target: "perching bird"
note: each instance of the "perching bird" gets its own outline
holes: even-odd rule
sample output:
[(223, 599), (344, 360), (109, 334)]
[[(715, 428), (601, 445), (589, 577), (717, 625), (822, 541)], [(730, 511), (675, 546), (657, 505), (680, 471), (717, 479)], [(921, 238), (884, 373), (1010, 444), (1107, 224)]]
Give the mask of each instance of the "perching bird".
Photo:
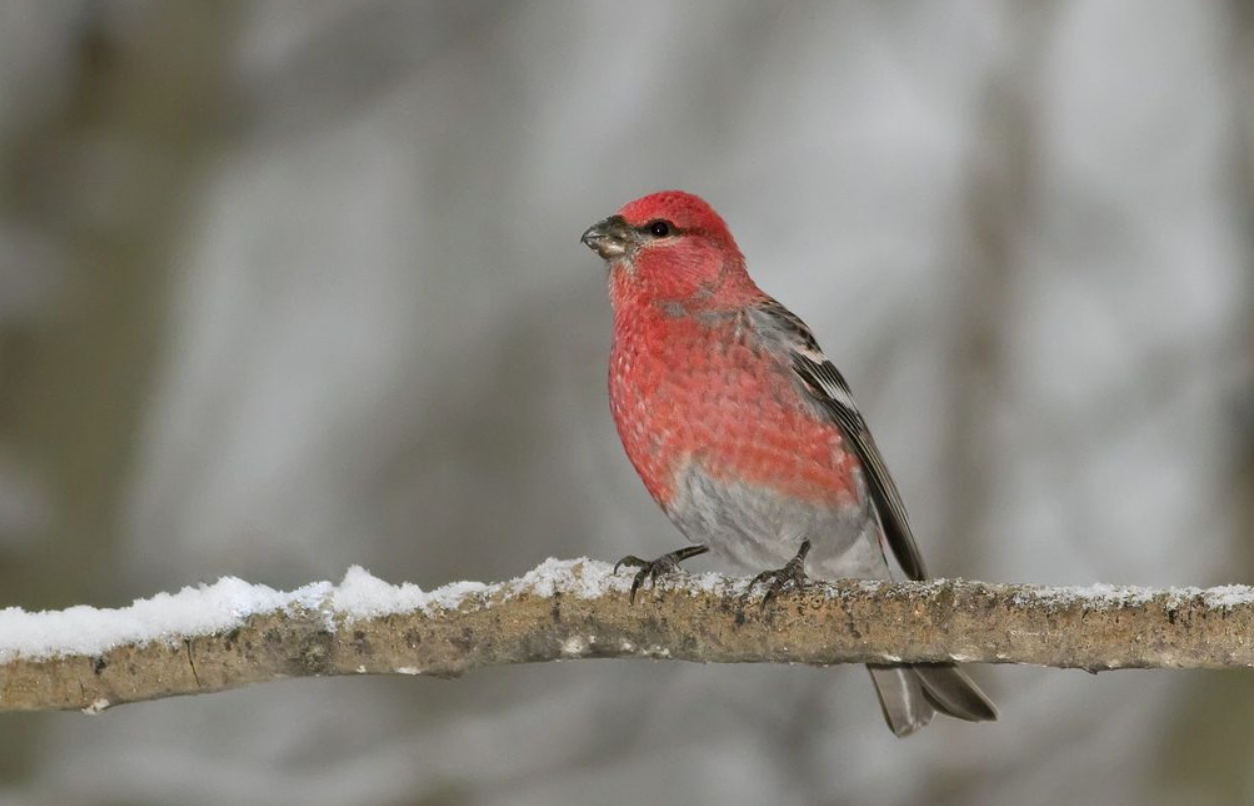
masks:
[[(784, 306), (761, 291), (747, 273), (744, 259), (722, 218), (703, 200), (686, 192), (666, 191), (639, 198), (585, 231), (581, 240), (607, 262), (614, 322), (609, 374), (610, 407), (624, 448), (649, 493), (693, 544), (648, 563), (632, 556), (623, 562), (643, 566), (632, 587), (675, 569), (677, 562), (710, 550), (770, 582), (768, 594), (806, 579), (891, 578), (885, 543), (910, 580), (928, 576), (899, 493), (840, 372), (824, 356), (807, 326)], [(900, 737), (926, 726), (937, 711), (970, 721), (996, 720), (996, 708), (971, 680), (952, 664), (869, 665), (888, 725)]]

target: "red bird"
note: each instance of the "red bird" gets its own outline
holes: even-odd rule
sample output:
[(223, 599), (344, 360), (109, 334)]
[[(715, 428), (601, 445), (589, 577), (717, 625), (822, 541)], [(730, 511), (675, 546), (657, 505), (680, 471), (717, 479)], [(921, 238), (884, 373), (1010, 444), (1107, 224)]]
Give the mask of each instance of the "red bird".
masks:
[[(609, 374), (610, 406), (624, 449), (651, 496), (694, 545), (647, 562), (633, 556), (622, 562), (640, 566), (631, 594), (646, 580), (674, 570), (682, 560), (711, 550), (748, 570), (772, 569), (756, 577), (769, 583), (764, 606), (776, 590), (814, 578), (891, 578), (885, 542), (909, 579), (928, 577), (900, 496), (842, 375), (824, 355), (804, 322), (760, 290), (747, 273), (744, 259), (723, 219), (704, 200), (685, 192), (665, 191), (639, 198), (586, 231), (581, 240), (607, 261), (614, 325)], [(955, 666), (951, 664), (869, 665), (888, 726), (900, 737), (924, 727), (938, 711), (971, 722), (997, 719), (993, 703)]]

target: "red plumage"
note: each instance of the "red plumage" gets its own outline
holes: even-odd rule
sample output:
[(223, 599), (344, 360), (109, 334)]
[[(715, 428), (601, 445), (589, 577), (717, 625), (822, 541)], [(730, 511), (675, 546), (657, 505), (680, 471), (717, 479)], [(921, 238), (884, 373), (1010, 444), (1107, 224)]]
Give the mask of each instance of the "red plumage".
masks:
[(752, 343), (752, 337), (735, 316), (704, 319), (697, 313), (678, 317), (636, 297), (616, 309), (609, 387), (612, 413), (627, 455), (652, 495), (665, 510), (671, 506), (676, 476), (696, 454), (711, 477), (757, 485), (818, 504), (853, 505), (858, 494), (853, 476), (858, 460), (842, 448), (842, 431), (791, 391), (790, 367)]

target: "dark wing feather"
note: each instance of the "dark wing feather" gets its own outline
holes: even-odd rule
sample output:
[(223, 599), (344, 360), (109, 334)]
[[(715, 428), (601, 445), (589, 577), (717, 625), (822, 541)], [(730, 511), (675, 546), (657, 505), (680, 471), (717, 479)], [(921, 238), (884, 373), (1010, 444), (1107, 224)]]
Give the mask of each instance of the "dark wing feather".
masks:
[(806, 390), (839, 427), (861, 462), (867, 484), (889, 545), (902, 569), (910, 579), (921, 580), (928, 576), (924, 562), (915, 542), (903, 501), (864, 419), (857, 408), (844, 377), (823, 354), (807, 326), (795, 315), (775, 300), (770, 300), (757, 310), (790, 342), (794, 369)]

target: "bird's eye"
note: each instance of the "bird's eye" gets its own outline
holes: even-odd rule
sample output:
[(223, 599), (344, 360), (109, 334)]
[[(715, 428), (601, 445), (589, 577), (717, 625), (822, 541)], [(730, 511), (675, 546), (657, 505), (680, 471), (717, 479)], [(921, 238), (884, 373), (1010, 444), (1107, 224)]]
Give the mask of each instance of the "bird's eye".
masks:
[(667, 221), (659, 220), (652, 222), (649, 226), (649, 232), (655, 237), (661, 238), (668, 236), (671, 232), (671, 226)]

